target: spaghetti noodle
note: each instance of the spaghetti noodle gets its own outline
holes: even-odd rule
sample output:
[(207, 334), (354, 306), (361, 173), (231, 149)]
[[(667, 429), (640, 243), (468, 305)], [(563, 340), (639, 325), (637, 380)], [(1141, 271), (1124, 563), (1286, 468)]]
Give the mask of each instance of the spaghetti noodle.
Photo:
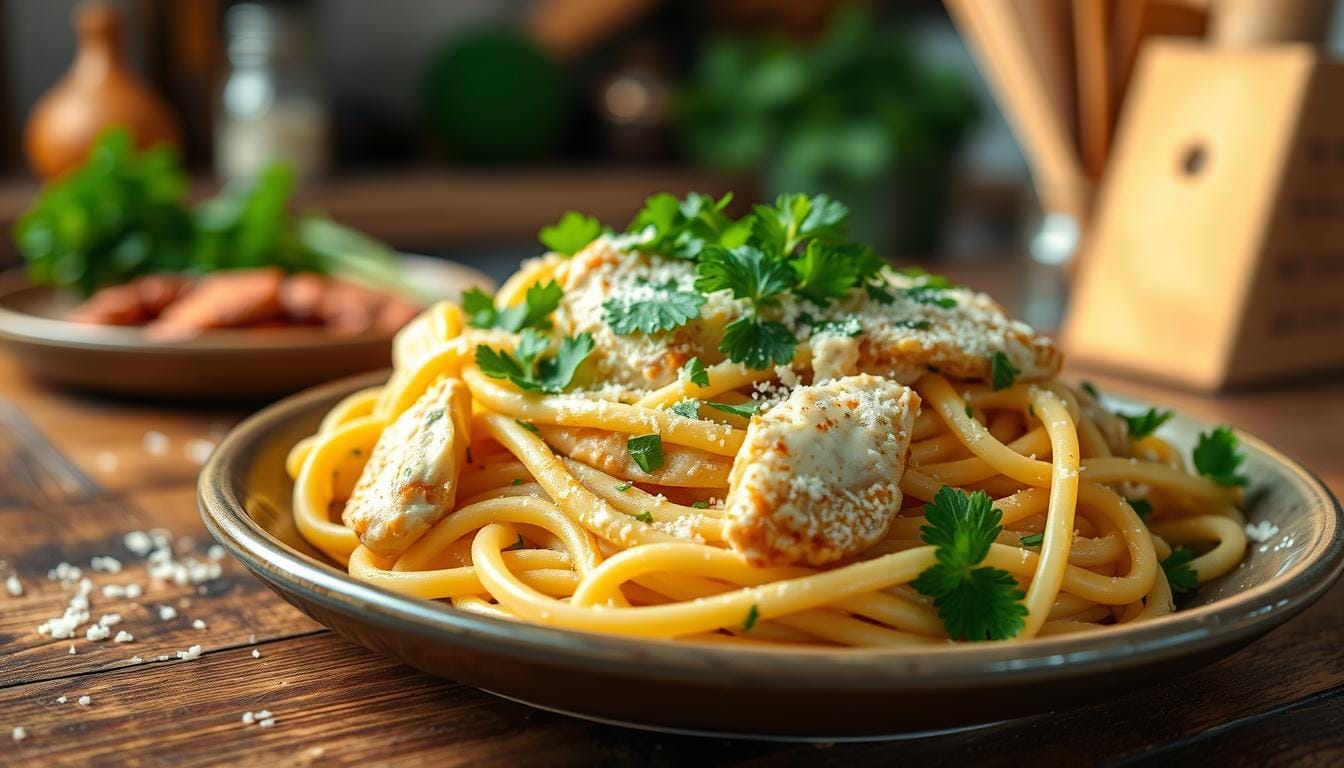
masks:
[[(766, 417), (800, 391), (819, 386), (819, 335), (800, 341), (790, 364), (756, 369), (727, 359), (704, 366), (704, 378), (676, 372), (684, 358), (648, 387), (602, 382), (590, 358), (567, 392), (532, 391), (481, 370), (477, 347), (510, 352), (529, 342), (506, 328), (472, 328), (460, 307), (445, 303), (428, 310), (401, 333), (395, 345), (395, 371), (386, 385), (349, 395), (289, 455), (296, 522), (304, 538), (365, 582), (426, 599), (447, 601), (460, 610), (574, 630), (693, 641), (852, 646), (934, 645), (949, 642), (949, 629), (934, 601), (911, 585), (940, 560), (937, 547), (924, 541), (925, 509), (945, 486), (988, 494), (1002, 526), (979, 565), (1008, 573), (1021, 590), (1022, 618), (1014, 639), (1096, 630), (1159, 616), (1174, 610), (1173, 589), (1163, 565), (1175, 547), (1189, 548), (1188, 569), (1203, 583), (1234, 569), (1247, 548), (1236, 489), (1187, 471), (1177, 450), (1154, 434), (1135, 438), (1091, 396), (1045, 375), (1000, 386), (921, 361), (916, 372), (894, 371), (912, 387), (915, 410), (892, 484), (895, 505), (876, 539), (827, 562), (746, 555), (733, 540), (735, 483)], [(443, 484), (450, 497), (420, 529), (398, 529), (408, 544), (386, 548), (346, 523), (356, 488), (384, 476), (375, 462), (420, 440), (392, 429), (444, 381), (470, 393), (428, 404), (457, 427), (438, 434), (466, 456)], [(571, 291), (585, 255), (567, 260), (551, 255), (526, 266), (495, 298), (499, 309), (524, 305), (528, 290), (556, 277)], [(660, 467), (636, 469), (623, 448), (649, 435), (658, 435)], [(620, 259), (648, 259), (634, 246), (605, 237), (588, 246)], [(566, 297), (549, 336), (578, 327), (576, 304)], [(725, 404), (702, 415), (671, 408), (691, 397)], [(723, 327), (708, 319), (693, 333), (710, 336), (707, 351)], [(396, 433), (407, 446), (379, 446), (380, 438)]]

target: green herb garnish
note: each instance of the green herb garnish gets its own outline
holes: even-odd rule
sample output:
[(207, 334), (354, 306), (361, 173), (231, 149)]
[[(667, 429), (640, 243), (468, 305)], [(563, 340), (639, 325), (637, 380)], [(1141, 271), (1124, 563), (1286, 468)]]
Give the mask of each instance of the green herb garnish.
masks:
[(639, 521), (648, 524), (652, 524), (654, 521), (650, 512), (646, 511), (642, 511), (632, 516)]
[(513, 551), (525, 549), (525, 541), (522, 535), (518, 534), (516, 542), (503, 549), (502, 551)]
[(521, 427), (534, 434), (539, 434), (539, 428), (533, 423), (525, 421), (519, 419), (515, 419), (515, 422)]
[(1127, 499), (1127, 502), (1142, 522), (1147, 523), (1148, 517), (1152, 514), (1153, 508), (1150, 502), (1145, 499)]
[(697, 509), (705, 509), (709, 508), (709, 502), (705, 500), (699, 500), (692, 502), (691, 507)]
[(708, 387), (710, 382), (706, 369), (698, 357), (692, 357), (683, 365), (682, 370), (690, 381), (700, 387)]
[(1190, 564), (1195, 558), (1194, 552), (1188, 548), (1181, 546), (1173, 549), (1168, 557), (1160, 563), (1174, 595), (1192, 592), (1198, 588), (1199, 584), (1197, 575)]
[(1193, 452), (1193, 462), (1198, 472), (1220, 485), (1229, 486), (1245, 486), (1249, 479), (1238, 471), (1245, 457), (1239, 451), (1239, 442), (1234, 433), (1227, 426), (1219, 426), (1209, 433), (1202, 433)]
[(1044, 534), (1039, 532), (1021, 536), (1019, 540), (1021, 545), (1024, 547), (1031, 547), (1040, 546), (1043, 544)]
[(496, 350), (484, 345), (478, 345), (475, 351), (475, 362), (484, 375), (498, 379), (507, 379), (521, 390), (560, 394), (570, 385), (578, 368), (591, 353), (594, 345), (591, 335), (586, 332), (561, 340), (555, 356), (541, 357), (550, 347), (549, 339), (528, 328), (523, 333), (515, 350), (517, 357), (508, 352)]
[(646, 473), (651, 473), (662, 466), (664, 459), (661, 437), (657, 434), (641, 435), (627, 438), (627, 451), (636, 464)]
[(672, 330), (697, 317), (705, 299), (704, 295), (693, 291), (679, 290), (671, 283), (660, 286), (636, 286), (629, 294), (608, 299), (603, 304), (603, 320), (618, 334), (626, 335), (638, 332), (653, 333)]
[(994, 390), (1000, 390), (1011, 386), (1020, 372), (1003, 352), (999, 351), (994, 353), (991, 359), (991, 382)]
[(490, 296), (475, 288), (467, 289), (462, 296), (462, 307), (470, 325), (479, 328), (496, 328), (516, 333), (528, 328), (547, 331), (550, 327), (549, 316), (558, 307), (563, 296), (563, 289), (553, 280), (546, 283), (537, 283), (527, 289), (523, 303), (499, 310)]
[(749, 420), (754, 413), (759, 409), (761, 403), (749, 402), (738, 404), (732, 404), (713, 402), (706, 402), (705, 405), (714, 409), (737, 416)]
[(615, 490), (620, 492), (624, 492), (629, 490), (634, 485), (628, 481), (615, 486)]
[(564, 213), (557, 224), (544, 227), (539, 231), (538, 240), (551, 251), (567, 256), (572, 256), (596, 239), (602, 233), (602, 224), (595, 218), (572, 210)]
[(1146, 412), (1135, 415), (1117, 414), (1128, 424), (1128, 432), (1131, 439), (1137, 440), (1152, 434), (1163, 424), (1175, 416), (1173, 412), (1160, 410), (1156, 408), (1149, 408)]
[(921, 573), (911, 585), (921, 594), (934, 598), (934, 604), (951, 638), (976, 641), (1006, 639), (1014, 636), (1023, 628), (1028, 609), (1020, 602), (1024, 597), (1011, 573), (992, 567), (976, 567), (985, 557), (1001, 529), (1001, 514), (982, 490), (970, 495), (946, 485), (924, 509), (929, 525), (920, 528), (923, 541), (936, 548), (937, 563)]
[(699, 419), (699, 401), (694, 399), (688, 398), (680, 401), (668, 408), (668, 411), (684, 418), (695, 419)]
[(744, 633), (749, 632), (754, 628), (759, 618), (759, 611), (757, 605), (753, 604), (747, 613), (742, 625), (742, 629)]

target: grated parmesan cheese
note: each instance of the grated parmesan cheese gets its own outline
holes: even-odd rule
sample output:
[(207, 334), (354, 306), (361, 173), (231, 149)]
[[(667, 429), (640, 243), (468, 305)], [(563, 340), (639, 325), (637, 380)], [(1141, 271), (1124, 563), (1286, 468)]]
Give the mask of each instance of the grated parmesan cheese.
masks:
[(11, 574), (5, 579), (5, 588), (7, 593), (13, 597), (18, 597), (24, 595), (24, 589), (17, 575)]

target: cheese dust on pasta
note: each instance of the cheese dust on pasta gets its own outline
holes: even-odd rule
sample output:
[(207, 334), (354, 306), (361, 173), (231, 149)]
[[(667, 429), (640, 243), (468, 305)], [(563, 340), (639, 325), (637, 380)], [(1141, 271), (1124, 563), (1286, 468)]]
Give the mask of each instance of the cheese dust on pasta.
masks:
[(1091, 387), (1076, 389), (1055, 379), (1062, 359), (1053, 342), (1007, 316), (993, 300), (921, 271), (894, 269), (846, 234), (847, 209), (824, 196), (787, 195), (736, 220), (725, 213), (728, 199), (657, 195), (621, 233), (573, 211), (541, 233), (549, 252), (529, 262), (492, 297), (475, 291), (427, 310), (397, 336), (390, 381), (346, 398), (289, 455), (296, 521), (306, 539), (362, 581), (480, 614), (575, 630), (699, 642), (871, 646), (933, 645), (1101, 630), (1170, 613), (1179, 595), (1232, 570), (1245, 554), (1240, 463), (1235, 436), (1223, 427), (1202, 436), (1189, 462), (1156, 433), (1169, 413), (1109, 413)]

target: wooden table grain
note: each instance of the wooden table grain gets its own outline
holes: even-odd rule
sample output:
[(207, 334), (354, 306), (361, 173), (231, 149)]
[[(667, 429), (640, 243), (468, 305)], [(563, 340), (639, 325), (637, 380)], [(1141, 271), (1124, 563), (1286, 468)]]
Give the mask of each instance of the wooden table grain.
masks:
[[(976, 765), (1078, 765), (1174, 761), (1220, 753), (1229, 765), (1344, 765), (1344, 586), (1337, 587), (1300, 617), (1222, 663), (1093, 706), (947, 735), (886, 743), (800, 744), (664, 735), (597, 724), (537, 710), (403, 667), (334, 636), (271, 593), (239, 565), (225, 558), (220, 577), (200, 585), (150, 585), (137, 600), (103, 596), (102, 585), (149, 584), (144, 562), (124, 547), (126, 531), (163, 528), (178, 538), (182, 554), (206, 563), (209, 541), (198, 516), (193, 493), (201, 440), (213, 442), (245, 412), (116, 401), (45, 389), (0, 357), (0, 556), (23, 585), (23, 596), (0, 595), (0, 765), (582, 765), (624, 763), (660, 765), (737, 763), (843, 765), (873, 763)], [(1344, 493), (1344, 384), (1340, 379), (1220, 397), (1202, 397), (1092, 375), (1104, 390), (1162, 402), (1204, 420), (1232, 423), (1261, 436), (1318, 473), (1335, 494)], [(133, 642), (51, 640), (36, 633), (39, 623), (61, 614), (73, 593), (46, 576), (62, 560), (81, 567), (95, 583), (90, 614), (118, 613)], [(90, 571), (90, 559), (111, 554), (127, 564), (120, 574)], [(243, 724), (244, 712), (273, 712), (273, 727)], [(194, 661), (175, 657), (195, 644), (203, 651)], [(162, 620), (159, 607), (172, 606), (178, 617)], [(23, 741), (8, 740), (17, 726), (27, 731)]]

